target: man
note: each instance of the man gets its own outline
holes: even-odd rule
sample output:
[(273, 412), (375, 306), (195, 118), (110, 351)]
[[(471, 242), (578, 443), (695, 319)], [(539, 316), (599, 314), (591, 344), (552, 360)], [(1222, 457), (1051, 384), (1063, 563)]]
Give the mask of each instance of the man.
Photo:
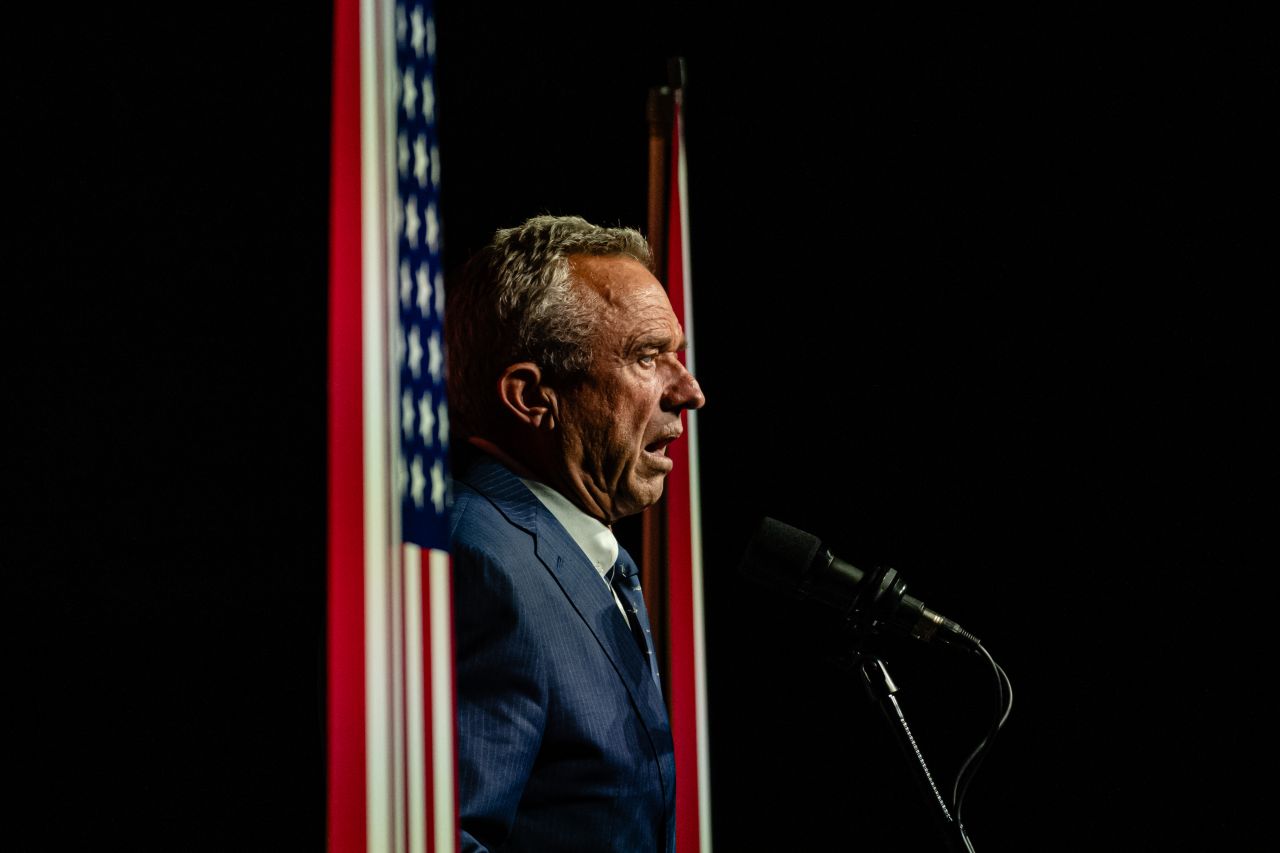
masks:
[(597, 227), (577, 217), (538, 217), (517, 228), (499, 231), (448, 292), (449, 394), (454, 427), (467, 439), (471, 462), (456, 466), (452, 535), (457, 643), (458, 772), (463, 851), (668, 851), (674, 848), (674, 757), (670, 730), (634, 562), (612, 535), (611, 524), (658, 501), (672, 464), (664, 449), (682, 433), (681, 410), (703, 406), (703, 393), (678, 358), (685, 338), (664, 291), (652, 274), (649, 248), (638, 231)]

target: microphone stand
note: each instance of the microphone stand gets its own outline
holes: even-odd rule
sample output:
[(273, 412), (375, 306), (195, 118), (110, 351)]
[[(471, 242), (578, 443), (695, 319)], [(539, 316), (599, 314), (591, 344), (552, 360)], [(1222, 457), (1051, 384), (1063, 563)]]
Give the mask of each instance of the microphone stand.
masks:
[(857, 666), (870, 698), (877, 703), (894, 734), (920, 791), (926, 801), (949, 851), (956, 853), (971, 853), (972, 848), (964, 837), (962, 827), (956, 822), (935, 783), (925, 760), (894, 694), (898, 691), (882, 659), (862, 651), (853, 651), (853, 664)]

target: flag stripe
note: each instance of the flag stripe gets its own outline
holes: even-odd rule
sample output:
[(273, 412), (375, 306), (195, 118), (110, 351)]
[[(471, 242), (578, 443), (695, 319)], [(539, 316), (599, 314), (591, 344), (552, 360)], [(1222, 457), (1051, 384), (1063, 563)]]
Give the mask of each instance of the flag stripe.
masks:
[(455, 851), (458, 846), (456, 800), (454, 796), (456, 772), (454, 742), (455, 720), (455, 704), (453, 674), (453, 660), (451, 562), (447, 554), (438, 550), (431, 550), (429, 568), (431, 652), (430, 661), (432, 731), (431, 736), (434, 783), (432, 793), (435, 851)]
[(421, 548), (407, 543), (403, 548), (406, 615), (405, 647), (406, 653), (406, 765), (408, 808), (407, 834), (409, 853), (424, 853), (427, 848), (427, 828), (428, 778), (426, 772), (427, 739), (430, 735), (424, 713), (424, 668), (428, 666), (424, 653), (423, 597), (424, 593), (422, 580), (423, 564)]
[(328, 721), (327, 836), (331, 851), (364, 850), (366, 845), (365, 780), (366, 751), (364, 705), (363, 483), (361, 397), (360, 349), (361, 302), (360, 37), (358, 0), (336, 0), (334, 25), (330, 238), (328, 512), (329, 593), (328, 598)]
[(389, 456), (386, 374), (385, 273), (387, 260), (384, 250), (388, 222), (384, 172), (385, 148), (380, 33), (377, 3), (372, 0), (363, 0), (361, 7), (361, 92), (363, 245), (362, 272), (362, 338), (363, 370), (365, 539), (364, 544), (365, 609), (366, 785), (367, 850), (376, 853), (391, 851), (395, 838), (395, 810), (391, 760), (394, 730), (387, 716), (392, 691), (390, 617), (391, 542), (388, 528), (390, 507), (387, 471)]
[[(698, 484), (697, 411), (686, 412), (686, 440), (671, 447), (676, 465), (669, 479), (668, 518), (670, 662), (672, 723), (677, 769), (677, 849), (707, 853), (711, 850), (709, 773), (707, 739), (700, 505)], [(687, 212), (687, 177), (682, 122), (682, 93), (677, 89), (674, 95), (667, 245), (668, 289), (671, 301), (690, 343), (694, 337)], [(689, 371), (695, 372), (693, 346), (681, 354)]]

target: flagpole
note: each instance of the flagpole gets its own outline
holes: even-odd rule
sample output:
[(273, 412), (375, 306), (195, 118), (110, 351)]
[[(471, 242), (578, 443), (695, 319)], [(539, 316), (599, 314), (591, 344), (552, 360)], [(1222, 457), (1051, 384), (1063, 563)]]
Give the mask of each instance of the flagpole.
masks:
[[(675, 468), (668, 477), (663, 499), (645, 514), (643, 525), (642, 583), (647, 587), (651, 615), (658, 613), (657, 639), (675, 747), (676, 771), (676, 843), (679, 850), (711, 853), (706, 683), (703, 620), (702, 575), (696, 410), (685, 412), (686, 438), (669, 449)], [(668, 65), (669, 85), (651, 91), (648, 106), (650, 130), (649, 236), (658, 270), (690, 347), (679, 356), (689, 370), (694, 373), (694, 328), (687, 200), (687, 176), (682, 112), (685, 84), (683, 59), (674, 59)]]

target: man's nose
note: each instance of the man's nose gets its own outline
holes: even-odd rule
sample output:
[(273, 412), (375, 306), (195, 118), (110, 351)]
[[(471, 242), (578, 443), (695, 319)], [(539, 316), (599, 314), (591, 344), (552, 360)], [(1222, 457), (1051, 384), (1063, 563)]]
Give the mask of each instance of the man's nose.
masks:
[(684, 364), (677, 360), (677, 371), (664, 396), (665, 407), (671, 410), (690, 409), (700, 409), (705, 403), (705, 397), (696, 379), (687, 369)]

